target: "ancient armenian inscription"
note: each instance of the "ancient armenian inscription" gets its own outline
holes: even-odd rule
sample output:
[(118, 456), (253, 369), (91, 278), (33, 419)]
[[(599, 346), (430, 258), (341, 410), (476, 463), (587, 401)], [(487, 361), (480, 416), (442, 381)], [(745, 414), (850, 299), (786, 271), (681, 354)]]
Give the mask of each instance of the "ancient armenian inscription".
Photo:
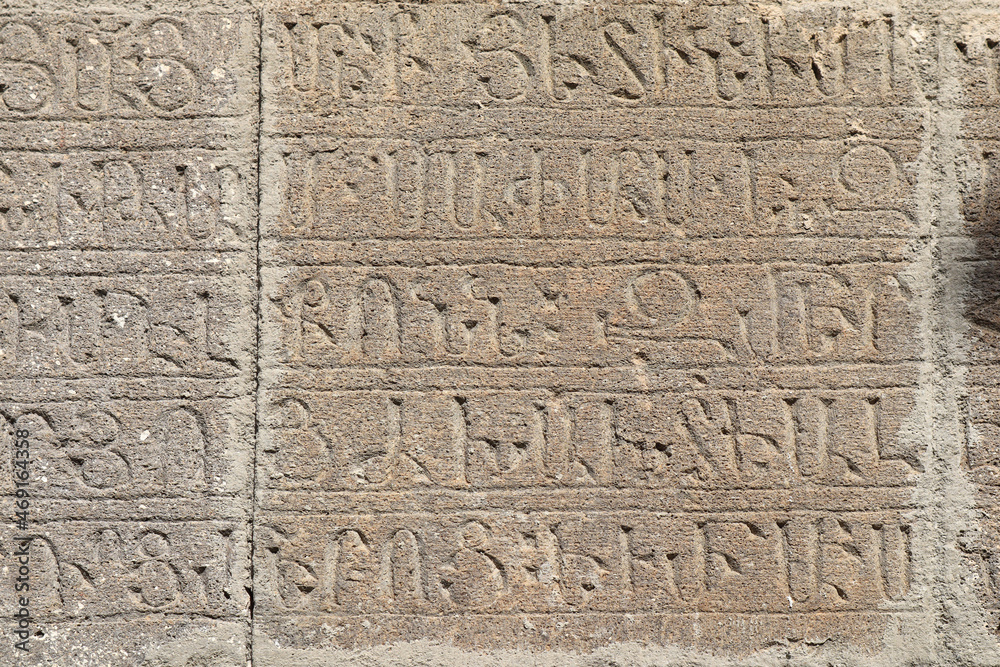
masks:
[(924, 474), (924, 448), (911, 432), (921, 357), (912, 243), (928, 231), (916, 211), (917, 166), (926, 119), (913, 105), (918, 89), (895, 13), (822, 7), (759, 10), (738, 6), (463, 4), (398, 5), (351, 3), (301, 9), (289, 3), (264, 15), (262, 176), (272, 187), (261, 193), (261, 369), (255, 530), (255, 637), (263, 648), (354, 648), (428, 637), (470, 647), (587, 649), (626, 640), (754, 650), (778, 642), (830, 636), (876, 647), (888, 626), (905, 627), (923, 612), (912, 590), (919, 530), (912, 520), (913, 488)]
[(711, 0), (637, 2), (329, 2), (325, 0), (7, 0), (0, 9), (0, 494), (6, 517), (0, 524), (0, 665), (179, 667), (322, 665), (723, 664), (1000, 665), (1000, 159), (1000, 19), (988, 0), (806, 3)]
[[(5, 508), (30, 500), (30, 514), (0, 531), (5, 581), (0, 610), (7, 620), (27, 609), (30, 619), (22, 664), (140, 664), (147, 650), (159, 643), (206, 636), (235, 645), (239, 658), (247, 642), (250, 486), (252, 446), (253, 306), (256, 211), (256, 17), (237, 13), (168, 15), (111, 13), (105, 11), (0, 15), (0, 464)], [(14, 651), (5, 644), (0, 663), (9, 664)]]

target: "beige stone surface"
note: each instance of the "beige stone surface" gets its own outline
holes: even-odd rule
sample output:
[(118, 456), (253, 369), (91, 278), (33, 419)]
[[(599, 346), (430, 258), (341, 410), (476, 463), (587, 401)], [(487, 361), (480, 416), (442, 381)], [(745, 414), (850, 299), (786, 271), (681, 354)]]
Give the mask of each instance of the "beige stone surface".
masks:
[[(931, 224), (917, 190), (930, 126), (898, 18), (866, 8), (635, 5), (441, 4), (407, 7), (350, 3), (264, 11), (262, 177), (284, 189), (262, 195), (261, 347), (254, 620), (255, 650), (276, 664), (307, 654), (431, 639), (476, 650), (589, 651), (618, 641), (740, 654), (830, 642), (879, 651), (892, 633), (913, 637), (932, 631), (923, 576), (913, 559), (934, 541), (914, 496), (929, 461), (920, 431), (924, 275), (920, 253)], [(433, 648), (373, 659), (391, 664), (431, 659)], [(917, 642), (895, 651), (902, 661), (928, 650)]]
[[(239, 658), (215, 663), (235, 665), (245, 660), (248, 640), (255, 347), (253, 328), (256, 238), (256, 14), (105, 11), (96, 7), (87, 12), (15, 11), (0, 19), (0, 400), (2, 489), (7, 521), (15, 520), (15, 433), (27, 431), (31, 455), (27, 526), (7, 525), (2, 529), (2, 664), (101, 665), (141, 664), (156, 645), (188, 639), (223, 643)], [(28, 652), (14, 648), (21, 536), (30, 537), (27, 606), (33, 618)]]
[[(10, 514), (0, 529), (0, 664), (164, 667), (502, 665), (877, 666), (1000, 665), (1000, 244), (1000, 6), (984, 2), (389, 2), (8, 0), (0, 10), (0, 495)], [(31, 536), (30, 651), (16, 650), (18, 549)], [(17, 526), (18, 446), (25, 431), (31, 446), (28, 526)]]

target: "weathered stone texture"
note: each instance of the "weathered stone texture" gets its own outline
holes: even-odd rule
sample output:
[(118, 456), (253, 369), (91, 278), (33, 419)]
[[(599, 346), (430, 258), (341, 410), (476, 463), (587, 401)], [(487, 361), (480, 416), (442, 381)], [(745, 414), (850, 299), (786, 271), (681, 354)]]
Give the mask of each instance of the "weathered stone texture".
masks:
[(140, 664), (150, 646), (190, 635), (235, 643), (233, 655), (246, 655), (253, 439), (254, 309), (256, 210), (256, 17), (252, 14), (50, 13), (13, 14), (0, 18), (0, 362), (3, 503), (14, 511), (13, 433), (26, 429), (31, 447), (30, 508), (27, 531), (9, 525), (0, 539), (4, 555), (2, 616), (14, 618), (15, 536), (31, 536), (30, 610), (34, 617), (29, 654), (14, 649), (12, 630), (4, 626), (3, 664)]
[(0, 664), (204, 667), (323, 665), (1000, 665), (1000, 244), (1000, 12), (989, 3), (875, 2), (341, 2), (165, 0), (161, 5), (10, 0), (0, 17), (0, 501), (15, 508), (16, 432), (28, 431), (32, 450), (29, 527), (0, 526), (0, 616), (15, 614), (15, 536), (32, 536), (31, 652), (0, 643)]
[(864, 9), (719, 6), (375, 5), (352, 3), (264, 11), (262, 178), (277, 189), (262, 193), (261, 349), (255, 567), (255, 645), (286, 661), (304, 650), (371, 647), (403, 640), (442, 638), (461, 647), (586, 650), (622, 640), (748, 652), (816, 636), (877, 650), (892, 632), (915, 636), (931, 626), (914, 558), (931, 538), (913, 497), (929, 455), (915, 432), (923, 360), (920, 249), (930, 228), (916, 190), (929, 127), (897, 14)]

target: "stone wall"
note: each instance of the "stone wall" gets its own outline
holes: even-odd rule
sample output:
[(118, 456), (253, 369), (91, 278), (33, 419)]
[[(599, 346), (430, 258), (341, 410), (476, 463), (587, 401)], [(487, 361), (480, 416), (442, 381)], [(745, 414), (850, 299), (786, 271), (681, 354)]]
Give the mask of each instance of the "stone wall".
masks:
[(495, 665), (888, 666), (1000, 665), (1000, 123), (1000, 6), (992, 2), (451, 2), (145, 1), (7, 0), (0, 16), (0, 484), (3, 497), (0, 664), (170, 667)]

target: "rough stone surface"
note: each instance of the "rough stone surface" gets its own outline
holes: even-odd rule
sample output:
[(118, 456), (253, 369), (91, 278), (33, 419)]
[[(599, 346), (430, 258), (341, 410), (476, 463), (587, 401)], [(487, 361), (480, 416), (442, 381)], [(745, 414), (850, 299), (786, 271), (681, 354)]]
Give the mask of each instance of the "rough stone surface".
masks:
[[(1000, 19), (996, 2), (450, 2), (146, 1), (8, 0), (0, 11), (0, 492), (10, 516), (0, 530), (0, 665), (187, 667), (460, 665), (778, 667), (1000, 665)], [(18, 550), (30, 536), (30, 651), (16, 650)], [(18, 444), (25, 431), (31, 447), (28, 526), (17, 526)]]
[[(257, 76), (258, 16), (252, 12), (161, 14), (95, 10), (83, 12), (12, 12), (0, 18), (0, 416), (4, 425), (0, 477), (6, 517), (15, 511), (14, 433), (27, 430), (31, 449), (28, 528), (7, 525), (2, 532), (2, 664), (131, 665), (142, 663), (154, 646), (212, 637), (234, 656), (214, 664), (242, 664), (248, 655), (252, 464), (254, 447)], [(15, 579), (19, 571), (16, 536), (31, 536), (28, 608), (34, 617), (28, 653), (14, 648)]]

